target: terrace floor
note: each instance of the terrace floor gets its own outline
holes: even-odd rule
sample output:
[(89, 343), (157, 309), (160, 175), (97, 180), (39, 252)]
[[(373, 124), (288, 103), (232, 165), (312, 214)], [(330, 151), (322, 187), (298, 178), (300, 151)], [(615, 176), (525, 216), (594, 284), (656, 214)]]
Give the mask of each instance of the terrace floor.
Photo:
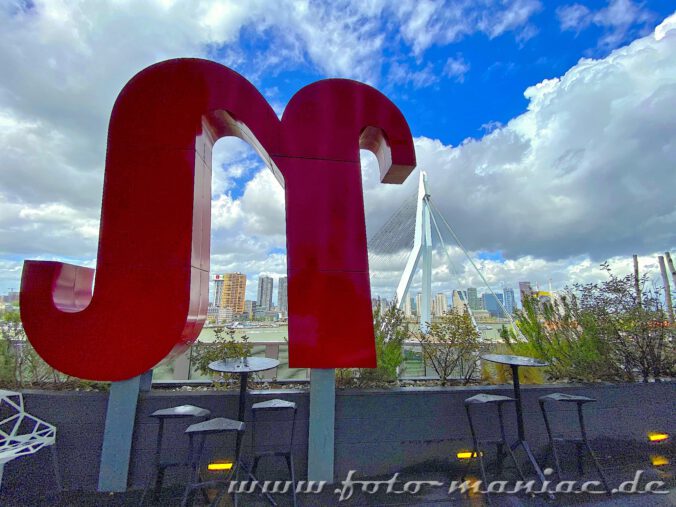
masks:
[[(658, 445), (641, 442), (594, 440), (593, 445), (608, 477), (611, 487), (616, 488), (624, 481), (630, 481), (636, 477), (637, 471), (643, 471), (638, 484), (641, 490), (651, 481), (661, 481), (665, 484), (658, 488), (669, 494), (590, 494), (558, 493), (553, 500), (543, 495), (529, 496), (525, 494), (491, 494), (491, 506), (526, 506), (531, 507), (557, 505), (592, 506), (663, 507), (676, 505), (675, 472), (676, 445), (671, 441)], [(336, 505), (352, 507), (366, 505), (373, 506), (406, 505), (429, 506), (487, 506), (486, 496), (479, 493), (466, 494), (448, 492), (451, 482), (460, 478), (464, 464), (455, 459), (448, 462), (425, 463), (415, 467), (402, 470), (393, 483), (392, 492), (387, 493), (387, 484), (381, 484), (378, 491), (372, 494), (362, 490), (362, 484), (354, 484), (351, 497), (340, 500), (341, 490), (347, 497), (348, 489), (341, 482), (326, 486), (321, 493), (299, 494), (298, 505), (313, 507)], [(67, 491), (58, 498), (26, 498), (26, 492), (2, 491), (2, 505), (53, 505), (73, 507), (97, 506), (108, 507), (139, 505), (142, 492), (135, 490), (120, 494), (94, 493)], [(507, 459), (502, 475), (498, 478), (494, 460), (494, 451), (487, 449), (485, 455), (488, 465), (488, 478), (510, 481), (506, 489), (512, 489), (517, 478), (516, 472)], [(579, 480), (576, 472), (574, 451), (563, 448), (562, 458), (565, 480)], [(164, 488), (159, 505), (166, 506), (180, 505), (182, 490), (180, 485)], [(239, 496), (239, 506), (269, 506), (260, 495), (244, 494)], [(434, 481), (435, 485), (421, 485), (418, 494), (394, 493), (403, 490), (407, 482), (410, 489), (417, 487), (410, 481)], [(352, 481), (389, 481), (393, 476), (361, 477), (355, 472)], [(585, 460), (585, 480), (598, 479), (589, 461)], [(291, 505), (290, 495), (275, 494), (279, 506)], [(479, 474), (477, 464), (472, 466), (469, 478), (475, 480)], [(266, 477), (260, 479), (285, 480), (285, 477)], [(663, 464), (653, 465), (658, 456)], [(232, 505), (229, 499), (220, 505)], [(543, 464), (543, 456), (538, 456), (538, 461)], [(520, 462), (526, 473), (525, 462)], [(539, 490), (539, 482), (534, 486)]]

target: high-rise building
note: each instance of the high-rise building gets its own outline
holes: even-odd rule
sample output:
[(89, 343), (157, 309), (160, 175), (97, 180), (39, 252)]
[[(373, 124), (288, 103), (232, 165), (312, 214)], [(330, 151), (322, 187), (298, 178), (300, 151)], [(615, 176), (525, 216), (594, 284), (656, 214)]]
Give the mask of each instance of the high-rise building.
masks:
[(479, 299), (477, 289), (473, 287), (469, 287), (466, 292), (467, 296), (466, 301), (468, 305), (471, 310), (477, 310), (481, 309), (481, 303)]
[(503, 288), (504, 301), (503, 302), (505, 308), (510, 315), (514, 312), (515, 306), (515, 299), (514, 290), (511, 288)]
[(257, 307), (257, 302), (253, 300), (246, 300), (244, 303), (244, 313), (246, 313), (249, 319), (252, 320), (255, 318), (256, 311)]
[(279, 279), (278, 292), (278, 303), (279, 311), (286, 313), (288, 313), (288, 277), (282, 277)]
[(257, 303), (257, 307), (266, 311), (270, 310), (272, 307), (273, 283), (273, 279), (272, 277), (260, 275), (258, 282)]
[(416, 313), (419, 318), (421, 315), (422, 295), (421, 293), (418, 293), (415, 298), (416, 306)]
[(214, 290), (214, 301), (213, 303), (215, 307), (221, 307), (221, 302), (223, 287), (224, 279), (224, 275), (219, 275), (217, 274), (213, 276), (213, 280), (215, 285)]
[(220, 306), (223, 308), (231, 308), (235, 314), (244, 312), (244, 306), (246, 286), (246, 275), (242, 273), (228, 273), (223, 276), (223, 283), (221, 295)]
[(437, 293), (433, 301), (433, 305), (432, 314), (436, 316), (440, 316), (447, 312), (448, 308), (448, 302), (446, 294), (442, 293)]
[(410, 318), (413, 316), (412, 305), (412, 298), (407, 296), (404, 301), (403, 309), (404, 313), (405, 318)]
[(464, 295), (462, 291), (454, 290), (452, 294), (452, 301), (453, 311), (461, 315), (465, 314), (467, 310), (467, 303)]
[(482, 300), (484, 309), (488, 311), (492, 317), (505, 317), (504, 312), (501, 307), (499, 303), (503, 303), (503, 295), (501, 294), (484, 293), (482, 296)]
[(524, 299), (525, 299), (532, 296), (533, 294), (533, 290), (530, 282), (519, 282), (519, 288), (522, 304), (523, 304)]

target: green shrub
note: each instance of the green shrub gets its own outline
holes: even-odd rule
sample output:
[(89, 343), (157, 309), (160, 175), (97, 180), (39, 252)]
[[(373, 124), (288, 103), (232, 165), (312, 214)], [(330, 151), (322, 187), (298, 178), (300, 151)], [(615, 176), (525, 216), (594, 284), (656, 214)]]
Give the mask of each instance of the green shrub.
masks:
[(214, 361), (246, 357), (251, 356), (252, 346), (247, 335), (243, 335), (240, 341), (235, 339), (235, 330), (222, 327), (214, 328), (215, 337), (214, 341), (207, 343), (199, 342), (193, 346), (193, 360), (199, 372), (203, 375), (214, 378), (216, 377), (228, 379), (240, 378), (236, 375), (223, 375), (210, 369), (208, 365)]
[(550, 363), (547, 373), (551, 378), (578, 381), (634, 381), (637, 374), (645, 381), (670, 375), (674, 369), (674, 327), (667, 322), (660, 291), (645, 289), (646, 277), (642, 279), (643, 290), (637, 295), (632, 275), (616, 277), (605, 262), (602, 266), (609, 278), (601, 283), (577, 284), (567, 289), (557, 301), (542, 303), (533, 298), (524, 298), (523, 309), (516, 312), (516, 324), (520, 332), (520, 337), (512, 330), (503, 330), (502, 337), (514, 353), (539, 358)]
[(419, 331), (416, 336), (421, 345), (422, 354), (427, 364), (431, 365), (439, 377), (442, 386), (446, 385), (447, 381), (455, 376), (461, 378), (465, 386), (475, 373), (479, 362), (478, 357), (480, 346), (479, 340), (480, 336), (468, 313), (461, 314), (451, 311), (429, 325), (426, 332)]

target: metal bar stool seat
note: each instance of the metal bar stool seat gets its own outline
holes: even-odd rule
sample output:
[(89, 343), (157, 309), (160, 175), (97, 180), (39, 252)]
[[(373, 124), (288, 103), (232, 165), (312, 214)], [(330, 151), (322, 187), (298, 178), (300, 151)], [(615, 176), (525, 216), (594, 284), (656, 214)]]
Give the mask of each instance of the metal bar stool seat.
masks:
[[(297, 503), (296, 494), (296, 486), (293, 455), (293, 436), (295, 428), (295, 422), (297, 411), (296, 403), (285, 400), (279, 399), (275, 399), (253, 404), (251, 408), (253, 416), (252, 447), (253, 460), (252, 473), (255, 475), (260, 459), (264, 457), (283, 457), (287, 464), (291, 480), (293, 500), (294, 507)], [(268, 412), (284, 412), (287, 411), (292, 412), (291, 425), (288, 443), (288, 447), (279, 450), (269, 451), (261, 451), (257, 449), (256, 430), (257, 422), (261, 421), (256, 417)]]
[[(584, 404), (596, 402), (596, 399), (579, 395), (573, 395), (562, 393), (553, 393), (548, 395), (542, 396), (538, 399), (540, 407), (544, 420), (548, 436), (551, 452), (553, 456), (557, 473), (559, 480), (562, 480), (562, 471), (556, 445), (556, 443), (563, 443), (567, 442), (576, 444), (578, 473), (582, 476), (584, 472), (582, 453), (583, 446), (587, 450), (607, 492), (610, 494), (611, 490), (608, 485), (607, 480), (601, 468), (599, 463), (588, 442), (582, 409)], [(575, 403), (577, 407), (578, 418), (580, 430), (580, 437), (570, 437), (554, 436), (550, 424), (545, 406), (545, 402)]]
[[(158, 420), (158, 429), (154, 462), (155, 468), (155, 483), (153, 491), (153, 498), (155, 502), (159, 501), (160, 494), (166, 469), (172, 467), (188, 466), (188, 462), (187, 457), (182, 460), (162, 460), (162, 448), (165, 420), (177, 420), (187, 418), (207, 418), (210, 414), (209, 410), (191, 405), (182, 405), (154, 411), (150, 416)], [(140, 503), (143, 504), (148, 487), (146, 486)], [(151, 475), (149, 482), (153, 480)]]
[[(504, 404), (509, 403), (516, 403), (515, 399), (507, 396), (486, 394), (482, 393), (466, 399), (464, 403), (469, 423), (473, 444), (473, 449), (470, 457), (478, 457), (484, 488), (488, 483), (486, 472), (482, 455), (482, 446), (486, 444), (497, 444), (497, 456), (498, 470), (502, 471), (502, 463), (504, 456), (504, 449), (506, 449), (510, 456), (521, 479), (525, 482), (525, 478), (518, 463), (511, 447), (507, 441), (505, 432), (502, 409)], [(470, 406), (493, 405), (497, 407), (500, 431), (500, 438), (496, 439), (478, 439), (471, 415)], [(468, 462), (462, 475), (463, 482), (471, 464), (471, 458)]]
[[(189, 448), (188, 459), (191, 470), (191, 478), (192, 482), (187, 485), (182, 499), (181, 506), (191, 505), (190, 498), (195, 490), (210, 487), (221, 487), (227, 485), (232, 478), (236, 479), (239, 466), (239, 453), (238, 446), (234, 445), (235, 449), (235, 455), (232, 461), (232, 465), (226, 477), (221, 479), (205, 481), (201, 481), (200, 470), (205, 443), (208, 436), (219, 436), (230, 433), (234, 436), (233, 444), (242, 436), (245, 430), (245, 423), (240, 421), (220, 417), (194, 424), (188, 427), (185, 431), (189, 438)], [(222, 495), (217, 495), (214, 503), (218, 504)], [(195, 437), (200, 437), (199, 443), (195, 446)], [(237, 498), (235, 497), (234, 502), (237, 506)]]

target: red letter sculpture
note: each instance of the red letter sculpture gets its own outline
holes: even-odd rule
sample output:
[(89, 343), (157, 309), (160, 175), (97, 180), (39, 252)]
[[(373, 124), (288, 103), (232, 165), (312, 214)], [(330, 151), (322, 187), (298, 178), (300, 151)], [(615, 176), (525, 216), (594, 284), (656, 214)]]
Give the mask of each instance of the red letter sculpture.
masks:
[[(383, 183), (402, 183), (415, 166), (415, 155), (410, 130), (400, 111), (379, 91), (358, 82), (336, 79), (321, 81), (301, 89), (288, 104), (281, 122), (264, 98), (246, 79), (224, 66), (204, 60), (180, 59), (159, 63), (140, 72), (122, 90), (113, 108), (109, 130), (96, 275), (92, 269), (55, 262), (25, 261), (21, 289), (21, 312), (26, 334), (39, 354), (59, 371), (84, 379), (117, 381), (142, 374), (173, 352), (180, 353), (196, 339), (206, 319), (210, 258), (211, 146), (221, 137), (235, 135), (251, 143), (285, 187), (287, 241), (290, 367), (322, 368), (376, 366), (359, 155), (360, 147), (376, 153)], [(331, 299), (345, 302), (343, 307), (329, 303)]]

